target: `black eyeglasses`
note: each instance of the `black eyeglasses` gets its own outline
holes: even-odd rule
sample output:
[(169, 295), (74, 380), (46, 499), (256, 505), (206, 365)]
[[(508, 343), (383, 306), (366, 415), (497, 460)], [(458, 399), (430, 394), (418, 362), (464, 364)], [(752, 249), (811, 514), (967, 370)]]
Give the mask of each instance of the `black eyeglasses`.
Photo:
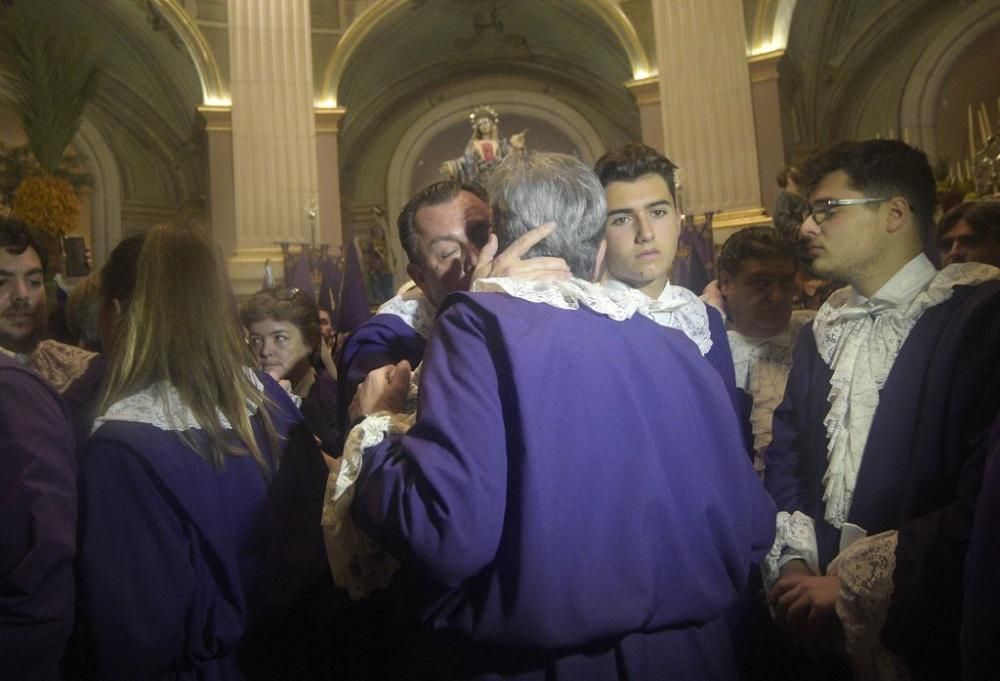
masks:
[(827, 220), (833, 213), (833, 209), (844, 206), (856, 205), (860, 205), (883, 202), (889, 200), (884, 198), (852, 198), (850, 199), (825, 199), (816, 201), (809, 205), (806, 217), (811, 216), (817, 225), (821, 224)]
[(301, 292), (299, 288), (293, 287), (282, 287), (280, 288), (271, 289), (271, 294), (279, 300), (286, 301), (291, 301)]

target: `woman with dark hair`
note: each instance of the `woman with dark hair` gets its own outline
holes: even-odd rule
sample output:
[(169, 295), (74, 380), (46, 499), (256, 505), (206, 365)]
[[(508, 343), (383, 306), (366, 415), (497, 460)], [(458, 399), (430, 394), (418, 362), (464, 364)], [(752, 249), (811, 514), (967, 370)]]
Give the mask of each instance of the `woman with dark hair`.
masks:
[(284, 450), (313, 444), (301, 436), (301, 417), (286, 393), (268, 377), (247, 368), (253, 363), (234, 312), (224, 270), (207, 238), (197, 230), (158, 225), (141, 240), (128, 241), (115, 250), (102, 275), (102, 331), (109, 356), (104, 394), (93, 434), (82, 449), (80, 483), (80, 545), (78, 571), (84, 661), (93, 677), (106, 681), (140, 679), (242, 679), (235, 655), (253, 611), (254, 574), (269, 547), (265, 536), (268, 489)]
[(337, 384), (335, 376), (325, 369), (316, 369), (323, 344), (319, 309), (315, 302), (297, 288), (264, 289), (252, 295), (241, 307), (241, 319), (249, 334), (249, 345), (261, 368), (277, 380), (289, 382), (292, 393), (301, 399), (301, 408), (307, 424), (326, 453), (335, 454), (340, 450), (340, 434), (337, 424)]

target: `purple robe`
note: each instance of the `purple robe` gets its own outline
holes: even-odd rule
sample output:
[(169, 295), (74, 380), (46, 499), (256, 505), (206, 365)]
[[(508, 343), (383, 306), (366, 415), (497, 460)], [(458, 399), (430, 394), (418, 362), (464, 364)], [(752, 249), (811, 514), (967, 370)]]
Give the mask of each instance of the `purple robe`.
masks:
[(332, 455), (339, 454), (342, 446), (341, 433), (338, 423), (339, 410), (338, 405), (338, 381), (324, 369), (320, 369), (308, 395), (302, 401), (301, 410), (307, 425), (312, 433), (319, 439), (323, 450)]
[(747, 394), (737, 388), (735, 380), (735, 372), (731, 349), (724, 320), (721, 313), (714, 307), (706, 304), (712, 347), (704, 356), (721, 377), (740, 425), (742, 440), (748, 456), (752, 461), (753, 455), (753, 441), (752, 426), (750, 422), (750, 411), (752, 407), (752, 400), (748, 401)]
[(4, 355), (0, 355), (0, 519), (0, 678), (27, 681), (58, 679), (58, 665), (73, 625), (74, 599), (73, 561), (75, 552), (77, 505), (76, 468), (73, 437), (65, 407), (54, 389), (44, 379)]
[[(865, 529), (869, 535), (895, 529), (899, 531), (892, 603), (882, 633), (882, 643), (905, 659), (915, 679), (956, 678), (959, 666), (958, 648), (963, 562), (985, 458), (987, 435), (1000, 404), (1000, 283), (993, 282), (973, 287), (957, 287), (951, 299), (925, 311), (903, 344), (881, 392), (859, 472), (848, 521)], [(781, 511), (800, 510), (815, 519), (820, 565), (823, 570), (838, 551), (840, 531), (825, 522), (822, 478), (827, 465), (827, 438), (823, 420), (828, 412), (831, 370), (818, 355), (811, 321), (798, 336), (784, 400), (774, 413), (773, 442), (767, 453), (766, 486)]]
[(90, 361), (84, 373), (75, 380), (67, 387), (62, 396), (68, 410), (75, 439), (78, 449), (90, 435), (100, 399), (100, 393), (108, 363), (104, 354), (99, 354)]
[[(266, 506), (269, 481), (280, 453), (272, 449), (258, 417), (252, 418), (257, 441), (270, 464), (267, 473), (249, 456), (229, 456), (219, 471), (182, 441), (177, 433), (148, 424), (124, 421), (105, 421), (83, 447), (80, 466), (80, 554), (78, 564), (82, 622), (87, 663), (100, 681), (147, 679), (197, 679), (205, 681), (241, 679), (235, 653), (253, 609), (248, 597), (258, 563), (265, 550)], [(260, 375), (273, 405), (271, 416), (282, 443), (300, 441), (292, 435), (301, 427), (301, 416), (285, 392), (269, 376)], [(197, 444), (205, 439), (200, 430), (187, 432)]]
[(620, 323), (587, 310), (568, 311), (492, 293), (450, 295), (439, 317), (425, 355), (417, 423), (406, 435), (367, 450), (352, 510), (356, 523), (403, 561), (407, 604), (424, 625), (411, 664), (412, 678), (472, 677), (542, 679), (676, 678), (729, 679), (737, 676), (726, 612), (734, 607), (747, 582), (749, 571), (773, 540), (773, 507), (741, 447), (739, 428), (721, 380), (684, 335), (641, 316)]
[(355, 329), (344, 345), (338, 368), (339, 402), (340, 423), (342, 432), (347, 430), (347, 417), (348, 409), (358, 387), (372, 370), (390, 364), (395, 364), (406, 359), (414, 369), (422, 360), (427, 340), (402, 319), (394, 314), (381, 313), (373, 316)]
[(990, 457), (979, 498), (966, 562), (964, 604), (961, 638), (963, 669), (963, 678), (967, 681), (995, 681), (1000, 678), (1000, 594), (1000, 417), (994, 426), (990, 441)]

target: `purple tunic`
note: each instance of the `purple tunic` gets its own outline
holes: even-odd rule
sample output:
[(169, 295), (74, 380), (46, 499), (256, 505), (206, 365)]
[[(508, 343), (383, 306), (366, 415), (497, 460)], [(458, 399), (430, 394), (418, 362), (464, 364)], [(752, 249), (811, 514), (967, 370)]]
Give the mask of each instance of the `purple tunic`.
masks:
[[(89, 666), (101, 681), (145, 679), (242, 679), (234, 654), (244, 632), (251, 607), (247, 596), (259, 560), (264, 552), (265, 512), (269, 481), (279, 452), (272, 451), (258, 417), (253, 420), (258, 443), (272, 464), (266, 473), (250, 456), (229, 456), (219, 471), (182, 441), (176, 431), (163, 430), (149, 424), (123, 421), (105, 421), (84, 446), (81, 458), (81, 543), (78, 563), (82, 618)], [(284, 391), (267, 376), (260, 376), (275, 407), (271, 413), (277, 432), (288, 442), (293, 430), (301, 427), (301, 416)], [(196, 443), (205, 439), (199, 430), (188, 430)]]
[(302, 401), (301, 410), (310, 431), (320, 440), (323, 450), (332, 455), (339, 454), (342, 447), (341, 432), (338, 426), (338, 381), (324, 369), (317, 371), (316, 378), (309, 393)]
[(736, 671), (724, 611), (734, 606), (747, 581), (748, 571), (773, 540), (773, 507), (741, 447), (739, 429), (721, 380), (684, 335), (639, 316), (620, 323), (585, 309), (570, 312), (493, 293), (453, 294), (446, 302), (426, 351), (420, 394), (419, 419), (407, 435), (368, 450), (352, 509), (356, 522), (397, 556), (422, 588), (406, 588), (412, 606), (432, 634), (422, 641), (413, 677), (484, 676), (495, 673), (509, 678), (735, 678)]
[(77, 495), (74, 444), (66, 410), (56, 391), (42, 378), (6, 356), (0, 355), (0, 519), (0, 678), (22, 681), (58, 679), (58, 665), (73, 624), (74, 598), (73, 564), (76, 538)]
[[(958, 644), (963, 564), (975, 501), (983, 471), (988, 430), (1000, 406), (1000, 283), (993, 282), (973, 287), (957, 287), (951, 299), (926, 311), (907, 337), (883, 387), (866, 446), (848, 519), (873, 534), (898, 528), (893, 601), (882, 634), (882, 643), (905, 659), (915, 679), (955, 678), (959, 667)], [(839, 550), (839, 531), (824, 521), (822, 477), (827, 465), (827, 440), (823, 420), (828, 412), (831, 371), (818, 354), (810, 322), (799, 335), (784, 400), (774, 413), (773, 442), (767, 453), (766, 485), (780, 510), (800, 510), (815, 519), (820, 565), (824, 568)]]
[(961, 636), (964, 680), (969, 681), (995, 681), (1000, 678), (1000, 580), (1000, 418), (998, 418), (992, 431), (990, 457), (979, 498), (967, 559), (965, 578), (965, 598)]

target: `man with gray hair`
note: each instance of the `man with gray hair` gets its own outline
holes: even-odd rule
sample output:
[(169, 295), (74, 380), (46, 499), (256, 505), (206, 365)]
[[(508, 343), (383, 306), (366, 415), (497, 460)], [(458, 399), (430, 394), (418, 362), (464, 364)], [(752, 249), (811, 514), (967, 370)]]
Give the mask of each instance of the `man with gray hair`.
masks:
[(682, 333), (653, 322), (654, 300), (636, 290), (611, 291), (592, 282), (603, 255), (605, 197), (596, 175), (575, 157), (530, 153), (509, 157), (494, 171), (490, 189), (495, 232), (501, 246), (512, 243), (538, 223), (555, 223), (552, 233), (527, 254), (562, 257), (572, 269), (573, 279), (547, 282), (500, 277), (477, 280), (471, 292), (452, 293), (443, 303), (424, 357), (417, 418), (405, 434), (386, 435), (403, 407), (410, 371), (405, 362), (370, 373), (350, 409), (363, 419), (349, 437), (337, 483), (342, 519), (350, 521), (393, 556), (379, 568), (354, 570), (381, 578), (398, 565), (397, 584), (404, 584), (414, 656), (401, 655), (401, 678), (636, 679), (681, 678), (736, 679), (737, 673), (726, 615), (737, 603), (751, 567), (773, 539), (773, 506), (752, 470), (721, 379)]

